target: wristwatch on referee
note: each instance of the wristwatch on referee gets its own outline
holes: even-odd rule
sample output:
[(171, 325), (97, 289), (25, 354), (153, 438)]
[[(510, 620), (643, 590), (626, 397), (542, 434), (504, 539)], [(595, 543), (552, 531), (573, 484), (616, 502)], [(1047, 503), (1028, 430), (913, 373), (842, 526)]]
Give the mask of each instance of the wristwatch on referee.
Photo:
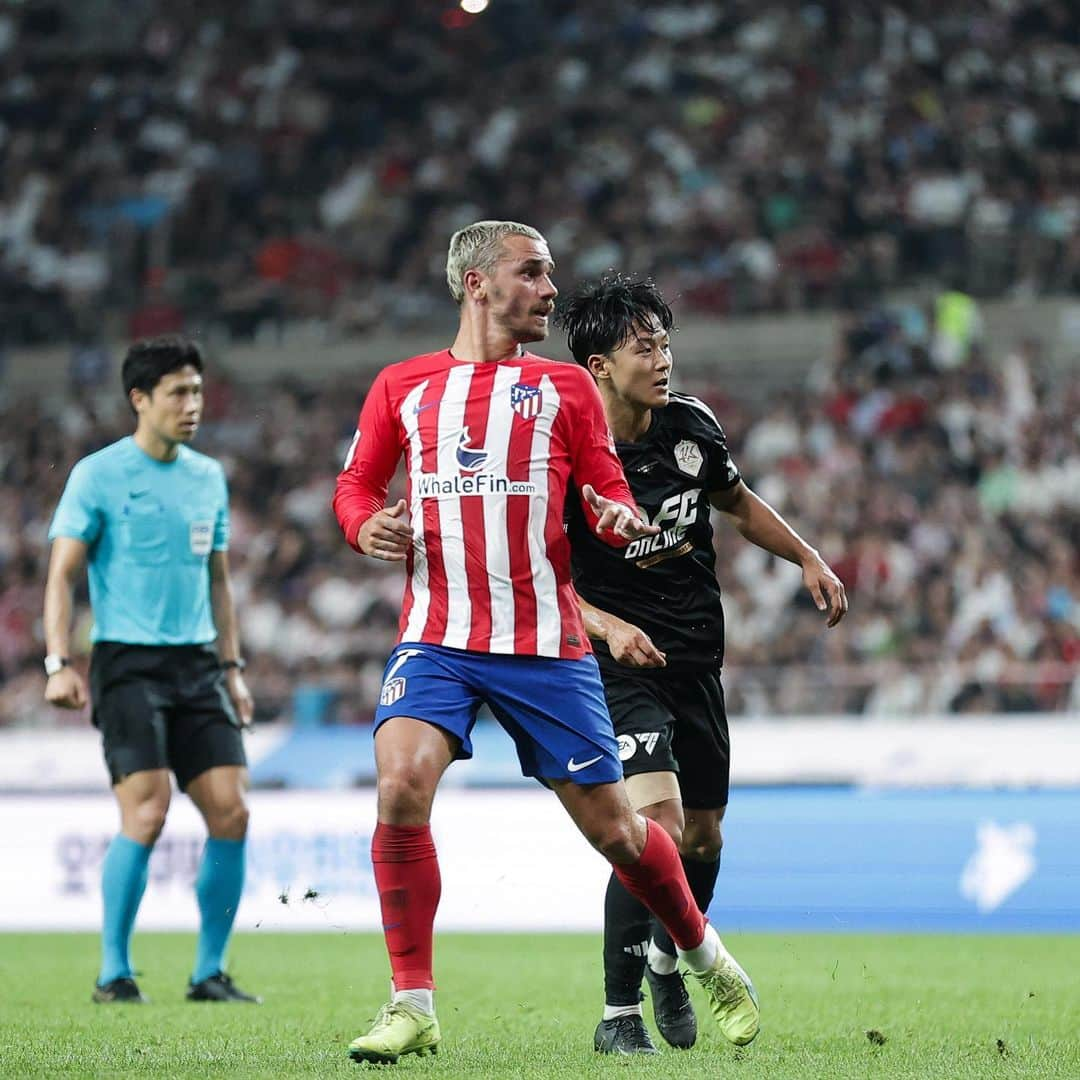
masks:
[(241, 672), (245, 670), (247, 665), (245, 660), (241, 658), (235, 658), (222, 661), (221, 666), (223, 670), (235, 669)]
[(70, 658), (56, 654), (49, 654), (44, 659), (44, 668), (47, 676), (53, 676), (70, 664)]

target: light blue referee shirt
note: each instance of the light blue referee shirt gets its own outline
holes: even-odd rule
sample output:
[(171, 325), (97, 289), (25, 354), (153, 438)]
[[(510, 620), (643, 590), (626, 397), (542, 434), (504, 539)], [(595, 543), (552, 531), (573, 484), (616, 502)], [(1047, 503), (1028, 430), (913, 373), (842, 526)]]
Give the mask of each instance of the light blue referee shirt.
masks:
[(147, 645), (207, 644), (217, 638), (210, 600), (208, 563), (211, 552), (227, 550), (229, 534), (228, 494), (224, 471), (218, 462), (181, 444), (173, 462), (161, 462), (144, 453), (130, 435), (79, 461), (72, 469), (49, 530), (49, 540), (68, 536), (87, 544), (89, 589), (94, 619), (91, 640)]

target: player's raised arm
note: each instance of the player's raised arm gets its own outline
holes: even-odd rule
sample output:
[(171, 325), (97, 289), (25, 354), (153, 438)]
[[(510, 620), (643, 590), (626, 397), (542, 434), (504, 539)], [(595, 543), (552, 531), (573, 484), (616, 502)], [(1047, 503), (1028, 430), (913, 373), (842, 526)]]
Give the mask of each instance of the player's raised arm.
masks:
[(710, 500), (713, 506), (728, 516), (741, 534), (756, 545), (801, 567), (803, 574), (803, 582), (819, 610), (827, 613), (827, 627), (834, 627), (848, 611), (848, 602), (843, 584), (817, 551), (801, 538), (777, 512), (741, 480), (729, 489), (711, 493)]
[(617, 542), (604, 535), (609, 532), (616, 538), (626, 541), (659, 534), (659, 526), (650, 525), (641, 518), (631, 503), (623, 503), (599, 495), (590, 484), (585, 484), (582, 489), (583, 504), (590, 510), (597, 535), (611, 543)]
[(619, 459), (616, 453), (599, 394), (590, 376), (582, 369), (576, 369), (573, 388), (580, 396), (573, 412), (570, 445), (573, 458), (573, 475), (580, 487), (582, 508), (588, 521), (599, 537), (614, 546), (645, 536), (656, 535), (660, 530), (644, 521), (639, 515)]
[(364, 401), (357, 428), (341, 472), (338, 476), (332, 503), (336, 517), (348, 543), (356, 550), (368, 555), (390, 561), (405, 560), (413, 534), (407, 520), (404, 499), (389, 509), (385, 507), (387, 491), (401, 452), (401, 446), (390, 406), (385, 373), (379, 373)]

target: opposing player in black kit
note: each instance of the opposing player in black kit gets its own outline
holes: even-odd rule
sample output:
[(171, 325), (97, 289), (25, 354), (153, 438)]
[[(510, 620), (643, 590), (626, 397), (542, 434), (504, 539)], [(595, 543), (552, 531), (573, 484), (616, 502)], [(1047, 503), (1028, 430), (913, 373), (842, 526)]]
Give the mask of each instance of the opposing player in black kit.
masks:
[[(710, 509), (722, 511), (748, 540), (802, 567), (804, 584), (832, 628), (848, 610), (843, 585), (817, 552), (743, 482), (714, 413), (699, 399), (670, 391), (672, 312), (653, 282), (612, 275), (575, 293), (558, 315), (574, 357), (596, 380), (631, 490), (641, 510), (662, 532), (615, 551), (592, 535), (573, 498), (569, 499), (567, 525), (572, 547), (574, 582), (601, 670), (632, 804), (644, 815), (660, 823), (677, 842), (694, 896), (703, 912), (711, 902), (718, 871), (730, 768), (728, 729), (720, 677), (724, 644), (724, 616), (716, 573)], [(656, 1053), (641, 1014), (641, 976), (649, 981), (657, 1027), (669, 1045), (688, 1049), (696, 1040), (696, 1017), (676, 965), (674, 947), (660, 926), (651, 925), (648, 913), (612, 876), (605, 900), (604, 960), (606, 1005), (593, 1042), (598, 1052)]]

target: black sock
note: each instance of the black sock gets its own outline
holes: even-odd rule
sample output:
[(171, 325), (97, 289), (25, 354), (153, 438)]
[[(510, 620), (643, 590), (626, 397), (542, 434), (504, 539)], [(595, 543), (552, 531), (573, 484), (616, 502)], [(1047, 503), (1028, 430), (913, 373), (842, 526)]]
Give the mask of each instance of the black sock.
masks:
[[(692, 894), (700, 910), (706, 914), (713, 897), (720, 864), (719, 858), (709, 862), (690, 859), (684, 856), (681, 859)], [(673, 957), (676, 955), (676, 948), (667, 932), (659, 922), (652, 920), (652, 940), (661, 951)]]
[(648, 909), (630, 894), (612, 873), (605, 897), (603, 958), (604, 964), (605, 1002), (609, 1005), (636, 1005), (643, 999), (640, 988), (644, 972), (651, 915)]

